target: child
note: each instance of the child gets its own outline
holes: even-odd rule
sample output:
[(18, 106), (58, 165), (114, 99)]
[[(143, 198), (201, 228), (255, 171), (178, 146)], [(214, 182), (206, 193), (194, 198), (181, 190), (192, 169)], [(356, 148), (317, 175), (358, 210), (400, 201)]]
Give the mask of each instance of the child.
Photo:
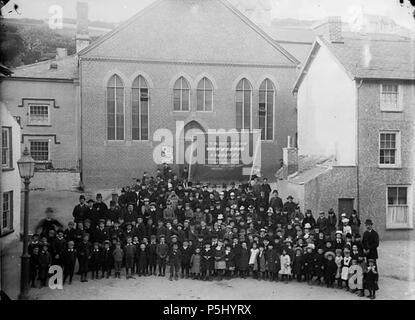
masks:
[(124, 257), (124, 252), (121, 248), (121, 243), (117, 241), (116, 246), (112, 254), (113, 256), (114, 262), (115, 278), (116, 278), (120, 279), (122, 262)]
[(293, 261), (293, 266), (292, 270), (293, 276), (299, 282), (303, 281), (302, 280), (303, 268), (303, 259), (304, 261), (303, 251), (301, 247), (297, 247), (296, 249), (295, 247), (295, 255)]
[(364, 296), (363, 287), (363, 272), (362, 267), (358, 264), (358, 260), (356, 258), (352, 258), (352, 264), (349, 268), (348, 272), (349, 272), (348, 286), (352, 293), (356, 293), (358, 290), (360, 298)]
[(68, 247), (62, 252), (63, 272), (63, 283), (65, 283), (67, 278), (69, 277), (69, 284), (73, 283), (72, 282), (77, 256), (77, 252), (75, 248), (74, 250), (74, 241), (70, 240), (69, 242), (68, 240)]
[(320, 246), (317, 250), (317, 254), (315, 254), (314, 259), (314, 268), (313, 273), (316, 278), (317, 282), (317, 285), (321, 285), (323, 276), (324, 276), (324, 249), (321, 247)]
[(181, 253), (180, 251), (177, 243), (172, 244), (172, 249), (168, 257), (170, 268), (170, 275), (169, 280), (172, 281), (173, 279), (173, 274), (174, 276), (175, 280), (178, 280), (178, 274), (181, 263)]
[(347, 248), (345, 248), (344, 251), (344, 257), (342, 263), (341, 273), (341, 277), (343, 284), (345, 287), (348, 292), (349, 290), (348, 284), (349, 276), (349, 267), (351, 266), (352, 260), (351, 256), (350, 255), (350, 250)]
[(138, 269), (138, 273), (139, 277), (144, 276), (146, 275), (147, 263), (147, 254), (146, 245), (143, 243), (141, 243), (137, 252), (136, 253), (136, 261)]
[(30, 279), (31, 287), (34, 288), (35, 288), (36, 278), (38, 276), (39, 270), (39, 246), (35, 245), (37, 246), (33, 246), (33, 249), (31, 250), (30, 259)]
[(89, 263), (90, 268), (92, 277), (92, 280), (97, 279), (99, 279), (98, 273), (101, 268), (101, 254), (98, 242), (94, 242)]
[(133, 237), (129, 236), (127, 238), (127, 242), (124, 248), (125, 263), (126, 273), (126, 278), (129, 279), (135, 279), (132, 275), (134, 265), (134, 261), (136, 253), (136, 247), (132, 242), (132, 238)]
[(303, 263), (304, 261), (303, 267), (303, 271), (305, 276), (305, 280), (309, 283), (307, 284), (311, 284), (313, 276), (313, 266), (314, 254), (313, 249), (314, 251), (314, 246), (313, 244), (309, 244), (306, 248), (306, 252), (304, 256)]
[(159, 267), (159, 276), (165, 276), (166, 265), (166, 261), (168, 252), (168, 246), (165, 242), (165, 236), (161, 234), (160, 238), (160, 242), (161, 243), (157, 244), (156, 250), (158, 267)]
[(235, 268), (235, 253), (232, 249), (232, 245), (228, 243), (225, 247), (225, 260), (226, 266), (225, 277), (228, 279), (232, 278), (234, 274)]
[(217, 246), (216, 247), (214, 251), (215, 269), (216, 272), (218, 276), (218, 280), (221, 281), (224, 275), (225, 270), (226, 268), (225, 253), (225, 249), (224, 249), (222, 240), (218, 240)]
[(287, 253), (287, 251), (285, 248), (282, 250), (282, 254), (280, 258), (281, 266), (281, 270), (280, 268), (279, 274), (281, 274), (281, 280), (285, 280), (285, 283), (288, 283), (288, 277), (291, 276), (291, 261), (290, 257)]
[(258, 277), (258, 264), (257, 257), (258, 259), (259, 250), (257, 247), (257, 243), (255, 242), (253, 242), (252, 247), (250, 250), (249, 267), (249, 268), (252, 272), (255, 279)]
[(272, 242), (270, 242), (267, 247), (266, 252), (267, 268), (269, 275), (270, 281), (278, 281), (278, 273), (280, 269), (280, 258), (277, 252), (274, 248), (274, 246)]
[(264, 244), (260, 244), (259, 248), (258, 261), (259, 276), (259, 280), (264, 279), (265, 279), (265, 274), (267, 270), (266, 267), (267, 262), (266, 260), (265, 249)]
[(367, 297), (371, 299), (376, 299), (375, 292), (379, 289), (378, 284), (378, 277), (379, 277), (374, 259), (368, 259), (368, 265), (366, 277), (366, 287), (369, 291), (369, 295)]
[(43, 244), (42, 249), (42, 250), (39, 255), (39, 271), (40, 285), (42, 286), (46, 286), (46, 282), (48, 277), (48, 273), (49, 267), (52, 261), (51, 256), (48, 250), (48, 246)]
[(105, 274), (107, 279), (110, 277), (112, 268), (113, 268), (113, 254), (112, 250), (110, 246), (110, 241), (105, 239), (104, 243), (104, 247), (102, 250), (102, 278), (104, 278)]
[(205, 247), (203, 250), (201, 254), (202, 259), (201, 260), (201, 272), (203, 280), (210, 280), (210, 272), (214, 270), (211, 266), (212, 259), (212, 255), (211, 246), (209, 242), (205, 242)]
[(342, 249), (339, 248), (335, 250), (335, 258), (334, 260), (336, 264), (337, 268), (335, 278), (337, 281), (337, 287), (340, 288), (342, 287), (341, 272), (342, 264), (343, 262)]
[(324, 255), (325, 259), (324, 274), (324, 280), (326, 284), (327, 288), (333, 288), (338, 267), (337, 266), (336, 262), (334, 261), (335, 257), (335, 253), (331, 251), (327, 251)]
[(200, 247), (196, 247), (195, 250), (194, 254), (192, 254), (190, 264), (191, 268), (190, 271), (192, 275), (192, 279), (198, 279), (200, 278), (201, 270), (201, 262)]
[(244, 280), (245, 278), (249, 272), (249, 268), (250, 252), (247, 247), (247, 243), (248, 242), (244, 241), (241, 243), (241, 247), (239, 251), (239, 262), (238, 264), (240, 275)]
[(89, 234), (85, 233), (83, 237), (82, 241), (79, 245), (77, 250), (78, 256), (79, 268), (79, 272), (81, 276), (81, 282), (87, 282), (88, 280), (87, 281), (88, 264), (91, 252), (91, 245), (89, 241)]
[(183, 245), (181, 249), (182, 260), (181, 261), (181, 278), (186, 278), (186, 280), (189, 276), (190, 268), (190, 263), (192, 252), (191, 254), (191, 249), (187, 240), (185, 240), (184, 242), (183, 240)]
[(148, 249), (148, 270), (150, 275), (156, 275), (157, 257), (157, 249), (156, 236), (151, 234), (150, 243), (147, 247)]

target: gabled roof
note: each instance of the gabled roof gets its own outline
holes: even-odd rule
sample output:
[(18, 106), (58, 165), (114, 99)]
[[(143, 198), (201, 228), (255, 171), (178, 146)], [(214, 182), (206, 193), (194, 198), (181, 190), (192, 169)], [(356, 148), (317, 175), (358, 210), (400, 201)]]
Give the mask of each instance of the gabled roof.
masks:
[[(62, 58), (48, 60), (28, 65), (21, 66), (13, 69), (13, 75), (6, 79), (23, 78), (27, 78), (50, 79), (72, 80), (78, 78), (78, 61), (76, 55), (73, 55)], [(56, 64), (57, 68), (55, 69), (50, 67), (52, 63)]]
[(317, 37), (302, 68), (293, 88), (293, 92), (297, 91), (303, 79), (319, 48), (323, 46), (329, 50), (336, 62), (340, 64), (351, 79), (376, 79), (415, 80), (415, 40), (404, 37), (393, 35), (360, 35), (348, 33), (344, 38), (342, 42), (331, 42), (322, 37)]
[[(164, 15), (166, 14), (165, 9), (168, 8), (176, 11), (171, 13), (174, 14), (180, 15), (188, 11), (190, 7), (196, 4), (207, 6), (210, 2), (216, 11), (217, 12), (230, 12), (253, 31), (261, 38), (282, 55), (287, 61), (287, 63), (295, 66), (300, 63), (298, 60), (260, 28), (245, 16), (231, 4), (226, 0), (195, 0), (191, 1), (177, 0), (158, 0), (142, 10), (110, 32), (100, 38), (78, 53), (81, 58), (86, 54), (90, 53), (93, 49), (98, 48), (107, 41), (115, 36), (128, 27), (136, 26), (140, 19), (146, 19), (148, 13), (154, 15), (153, 10), (162, 10)], [(229, 34), (226, 34), (227, 31), (225, 27), (223, 30), (223, 35), (229, 37)], [(176, 31), (183, 30), (183, 26), (182, 26)], [(183, 9), (181, 11), (177, 11), (178, 7)], [(159, 31), (163, 30), (165, 32), (167, 31), (161, 27)], [(167, 41), (163, 37), (160, 41)], [(220, 23), (226, 23), (226, 21), (220, 21)], [(190, 25), (187, 29), (192, 30)], [(202, 10), (199, 14), (205, 13)], [(199, 48), (199, 52), (204, 49)], [(153, 41), (156, 41), (153, 35)], [(177, 4), (176, 8), (173, 4)], [(167, 48), (172, 50), (175, 48)], [(155, 21), (154, 23), (159, 23)], [(191, 23), (191, 21), (186, 22)]]

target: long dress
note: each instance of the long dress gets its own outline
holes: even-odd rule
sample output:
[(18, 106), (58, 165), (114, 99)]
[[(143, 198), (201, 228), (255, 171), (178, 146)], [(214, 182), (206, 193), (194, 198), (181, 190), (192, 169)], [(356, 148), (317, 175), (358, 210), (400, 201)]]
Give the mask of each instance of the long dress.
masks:
[(280, 268), (279, 274), (286, 275), (291, 275), (291, 260), (289, 255), (287, 254), (283, 255), (282, 254), (280, 258), (281, 264), (281, 270)]
[(196, 253), (192, 255), (190, 263), (191, 264), (191, 268), (190, 272), (194, 274), (200, 274), (201, 270), (201, 255)]

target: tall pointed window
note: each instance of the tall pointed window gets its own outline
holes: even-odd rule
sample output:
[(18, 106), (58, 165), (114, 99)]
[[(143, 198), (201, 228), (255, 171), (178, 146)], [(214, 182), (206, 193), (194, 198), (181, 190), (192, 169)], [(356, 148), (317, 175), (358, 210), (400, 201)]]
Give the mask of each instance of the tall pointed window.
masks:
[(252, 107), (251, 109), (252, 93), (252, 88), (250, 83), (246, 78), (242, 78), (239, 82), (236, 88), (236, 129), (252, 129), (251, 120), (251, 115)]
[(274, 106), (274, 92), (275, 94), (274, 86), (269, 79), (265, 79), (260, 86), (259, 91), (259, 108), (258, 112), (259, 120), (259, 127), (261, 130), (261, 140), (273, 140), (273, 128)]
[(212, 83), (208, 78), (204, 77), (199, 82), (197, 88), (197, 111), (212, 111), (213, 97), (213, 87)]
[(114, 75), (108, 80), (107, 93), (107, 140), (124, 140), (124, 85), (121, 79), (118, 75)]
[(146, 81), (142, 76), (138, 76), (134, 81), (132, 87), (132, 140), (149, 140), (149, 92), (148, 85)]
[(190, 91), (190, 87), (188, 82), (184, 77), (180, 77), (175, 83), (174, 85), (173, 92), (173, 103), (174, 111), (189, 111)]

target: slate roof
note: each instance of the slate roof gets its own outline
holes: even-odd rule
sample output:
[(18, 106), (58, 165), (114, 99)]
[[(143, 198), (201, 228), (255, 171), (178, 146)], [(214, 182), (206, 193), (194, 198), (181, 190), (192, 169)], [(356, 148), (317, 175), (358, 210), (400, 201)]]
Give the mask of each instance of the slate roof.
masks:
[(289, 177), (288, 181), (295, 184), (302, 185), (316, 178), (327, 171), (331, 170), (334, 160), (332, 157), (316, 156), (306, 156), (302, 155), (304, 156), (299, 156), (298, 160), (298, 164), (299, 168), (297, 174), (293, 176)]
[[(8, 79), (17, 77), (24, 78), (52, 79), (57, 79), (72, 80), (78, 78), (78, 60), (76, 55), (72, 55), (63, 58), (53, 59), (40, 62), (28, 65), (21, 66), (14, 69), (12, 69), (13, 75)], [(56, 63), (57, 67), (56, 69), (50, 68), (51, 63)]]
[(318, 37), (330, 50), (353, 78), (394, 79), (415, 80), (415, 40), (399, 36), (377, 36), (344, 37), (344, 43), (331, 43), (322, 37)]

